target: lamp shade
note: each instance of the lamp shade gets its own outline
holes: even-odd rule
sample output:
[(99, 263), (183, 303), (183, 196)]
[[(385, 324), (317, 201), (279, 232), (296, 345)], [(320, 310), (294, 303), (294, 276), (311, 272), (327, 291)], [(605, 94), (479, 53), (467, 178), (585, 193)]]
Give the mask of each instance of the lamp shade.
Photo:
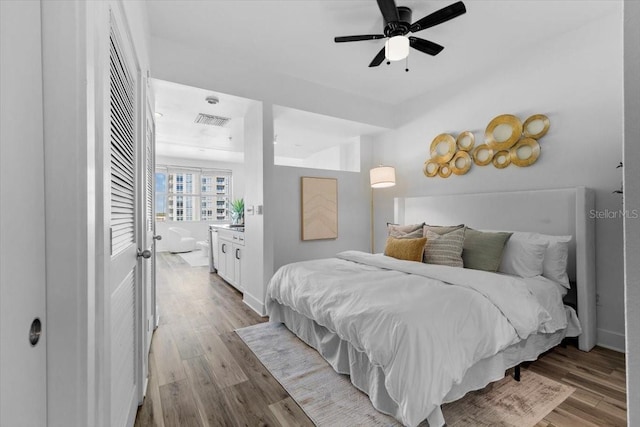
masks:
[(400, 35), (389, 38), (385, 43), (385, 56), (387, 60), (392, 61), (398, 61), (406, 58), (409, 54), (409, 50), (410, 44), (409, 39), (405, 36)]
[(381, 166), (370, 169), (370, 183), (372, 188), (382, 188), (394, 186), (396, 182), (395, 177), (395, 168), (388, 166)]

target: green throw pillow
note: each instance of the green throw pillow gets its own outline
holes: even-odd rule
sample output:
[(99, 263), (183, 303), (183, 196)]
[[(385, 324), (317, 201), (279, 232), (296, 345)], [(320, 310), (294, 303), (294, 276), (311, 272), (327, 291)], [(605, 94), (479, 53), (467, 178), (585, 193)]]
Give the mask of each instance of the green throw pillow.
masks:
[(513, 233), (505, 232), (483, 232), (467, 228), (465, 234), (462, 256), (464, 267), (466, 268), (496, 272), (499, 268), (506, 243)]

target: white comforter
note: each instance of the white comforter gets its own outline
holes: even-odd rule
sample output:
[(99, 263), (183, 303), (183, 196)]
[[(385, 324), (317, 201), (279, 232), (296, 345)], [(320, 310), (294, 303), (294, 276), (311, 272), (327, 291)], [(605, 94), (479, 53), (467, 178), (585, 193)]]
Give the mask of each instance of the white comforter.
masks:
[(402, 261), (380, 255), (373, 255), (355, 251), (339, 253), (336, 258), (295, 263), (281, 267), (269, 283), (266, 303), (268, 313), (274, 301), (287, 306), (334, 332), (357, 349), (366, 353), (371, 363), (383, 367), (388, 395), (397, 403), (404, 425), (415, 426), (437, 409), (453, 384), (460, 382), (468, 368), (477, 362), (536, 332), (551, 332), (563, 325), (552, 324), (551, 317), (529, 290), (523, 281), (511, 276), (505, 276), (474, 270)]

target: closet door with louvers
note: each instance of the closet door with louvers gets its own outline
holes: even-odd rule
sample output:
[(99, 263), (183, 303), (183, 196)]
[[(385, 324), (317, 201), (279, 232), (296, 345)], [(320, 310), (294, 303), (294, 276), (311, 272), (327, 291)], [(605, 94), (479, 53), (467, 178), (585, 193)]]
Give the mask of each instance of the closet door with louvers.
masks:
[(109, 272), (110, 280), (110, 302), (106, 307), (105, 319), (107, 328), (110, 328), (107, 348), (110, 372), (110, 426), (132, 426), (138, 402), (138, 338), (140, 334), (138, 304), (139, 293), (136, 232), (138, 227), (136, 209), (139, 173), (136, 158), (140, 138), (136, 135), (137, 105), (137, 73), (131, 49), (124, 32), (112, 11), (110, 31), (110, 68), (109, 72), (110, 130), (110, 221), (111, 255)]
[[(155, 126), (153, 118), (153, 111), (148, 99), (145, 117), (144, 130), (145, 134), (141, 167), (144, 171), (144, 196), (142, 206), (144, 213), (144, 227), (140, 237), (142, 248), (149, 250), (150, 258), (141, 262), (142, 274), (143, 319), (142, 324), (143, 344), (142, 369), (140, 381), (144, 384), (148, 375), (148, 360), (152, 336), (155, 326), (155, 241), (154, 198), (155, 152), (154, 148), (155, 142)], [(142, 400), (143, 394), (138, 398)]]

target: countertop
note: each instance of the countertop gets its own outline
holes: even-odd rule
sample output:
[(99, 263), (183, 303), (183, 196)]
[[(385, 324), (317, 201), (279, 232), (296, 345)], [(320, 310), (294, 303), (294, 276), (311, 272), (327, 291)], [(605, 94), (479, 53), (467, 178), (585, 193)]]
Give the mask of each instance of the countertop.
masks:
[(240, 225), (220, 224), (211, 224), (210, 226), (209, 224), (209, 228), (213, 230), (214, 229), (229, 230), (239, 232), (245, 232), (244, 225)]

